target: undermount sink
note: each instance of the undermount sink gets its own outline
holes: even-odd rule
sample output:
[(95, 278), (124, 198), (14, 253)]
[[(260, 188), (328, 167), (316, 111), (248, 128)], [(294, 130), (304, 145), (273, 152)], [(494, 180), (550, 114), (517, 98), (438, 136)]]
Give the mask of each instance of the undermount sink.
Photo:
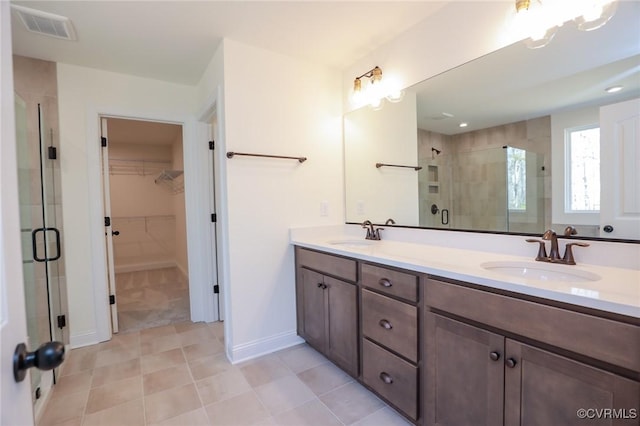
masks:
[(543, 281), (581, 282), (596, 281), (601, 280), (600, 276), (594, 273), (578, 269), (573, 266), (548, 263), (536, 262), (502, 261), (495, 262), (487, 262), (480, 265), (483, 269), (509, 276), (514, 276)]
[(348, 240), (339, 240), (329, 241), (329, 244), (333, 245), (340, 246), (347, 248), (362, 248), (374, 245), (374, 241), (366, 240), (350, 239)]

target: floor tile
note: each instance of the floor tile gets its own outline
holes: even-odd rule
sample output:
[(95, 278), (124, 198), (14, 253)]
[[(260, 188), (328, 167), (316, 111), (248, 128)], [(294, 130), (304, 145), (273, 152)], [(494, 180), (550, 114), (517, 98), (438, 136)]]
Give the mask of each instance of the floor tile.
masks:
[(63, 364), (61, 375), (68, 375), (92, 369), (95, 367), (97, 352), (97, 347), (93, 346), (94, 347), (86, 347), (70, 350), (68, 354), (65, 355), (65, 360)]
[(141, 342), (140, 351), (141, 355), (148, 355), (163, 352), (181, 347), (180, 339), (177, 333), (171, 333), (173, 334), (168, 334), (143, 340), (141, 337)]
[(70, 375), (62, 376), (58, 379), (58, 383), (56, 384), (55, 389), (57, 395), (63, 395), (78, 392), (88, 392), (91, 386), (92, 376), (92, 370), (87, 370), (82, 372)]
[(147, 396), (145, 396), (145, 413), (147, 423), (157, 423), (197, 409), (202, 406), (194, 384), (189, 384), (184, 386), (174, 388)]
[(180, 333), (193, 330), (196, 329), (207, 327), (207, 323), (203, 322), (194, 322), (189, 321), (185, 322), (181, 322), (173, 324), (174, 328), (177, 333)]
[(150, 424), (150, 426), (208, 426), (212, 424), (210, 421), (204, 408), (199, 408), (199, 409), (191, 411), (185, 413), (169, 419), (156, 423)]
[(336, 389), (320, 397), (322, 401), (345, 425), (349, 425), (373, 413), (383, 406), (382, 401), (377, 398), (370, 392), (358, 383), (352, 382)]
[(217, 354), (198, 359), (189, 363), (189, 367), (193, 377), (196, 381), (228, 371), (234, 367), (227, 359), (224, 353)]
[(146, 374), (143, 377), (143, 385), (144, 395), (149, 395), (175, 387), (192, 383), (191, 374), (185, 362), (183, 364), (165, 369)]
[(199, 343), (189, 345), (182, 347), (187, 361), (192, 361), (208, 356), (224, 352), (224, 347), (221, 342), (216, 339), (214, 340), (209, 340)]
[(167, 325), (165, 326), (149, 328), (140, 331), (140, 339), (141, 343), (148, 342), (157, 338), (177, 334), (174, 325)]
[(141, 356), (141, 366), (143, 374), (161, 370), (169, 367), (178, 366), (186, 363), (181, 347), (167, 351), (154, 354)]
[(197, 389), (204, 405), (223, 400), (250, 390), (251, 388), (240, 371), (234, 368), (228, 371), (196, 382)]
[(42, 416), (40, 426), (48, 426), (64, 422), (76, 418), (81, 417), (84, 411), (87, 400), (87, 392), (77, 392), (72, 394), (62, 395), (53, 394)]
[(328, 362), (326, 358), (307, 344), (299, 345), (281, 352), (277, 354), (282, 360), (294, 373), (298, 373), (321, 364)]
[(181, 332), (179, 334), (182, 346), (185, 346), (199, 343), (203, 343), (210, 340), (217, 340), (217, 338), (214, 331), (207, 327), (203, 327)]
[(138, 332), (126, 333), (121, 332), (117, 334), (114, 334), (111, 340), (98, 344), (98, 349), (99, 351), (111, 349), (124, 349), (128, 348), (130, 349), (139, 348), (140, 344), (140, 337)]
[(275, 415), (296, 407), (315, 398), (313, 392), (301, 381), (297, 377), (292, 375), (271, 382), (259, 387), (255, 388), (258, 397), (271, 414)]
[(119, 348), (109, 349), (98, 352), (96, 357), (95, 368), (119, 363), (130, 360), (138, 358), (140, 355), (140, 350), (137, 348), (121, 347)]
[(298, 407), (275, 416), (276, 424), (283, 426), (342, 426), (342, 424), (334, 414), (325, 406), (317, 398)]
[(142, 381), (140, 377), (136, 377), (115, 382), (91, 389), (87, 403), (86, 409), (86, 413), (89, 414), (119, 405), (128, 401), (142, 398)]
[(354, 426), (378, 426), (382, 425), (387, 426), (412, 426), (412, 424), (394, 410), (389, 407), (385, 407), (378, 410), (372, 414), (354, 423)]
[(333, 364), (329, 362), (328, 363), (322, 364), (299, 373), (298, 376), (316, 395), (321, 395), (353, 381), (355, 380), (346, 373)]
[(269, 414), (256, 395), (255, 392), (250, 390), (241, 394), (223, 401), (212, 404), (205, 407), (212, 424), (223, 426), (245, 426), (263, 424), (270, 424)]
[(111, 408), (85, 415), (82, 425), (85, 426), (145, 426), (143, 402), (141, 398), (135, 400), (126, 402)]
[(141, 375), (140, 362), (140, 358), (132, 359), (131, 360), (94, 369), (92, 375), (93, 377), (91, 386), (96, 387), (115, 382), (120, 380), (127, 379)]
[(277, 355), (268, 355), (257, 359), (249, 361), (240, 365), (240, 368), (249, 383), (254, 387), (260, 386), (281, 378), (292, 375), (292, 373)]

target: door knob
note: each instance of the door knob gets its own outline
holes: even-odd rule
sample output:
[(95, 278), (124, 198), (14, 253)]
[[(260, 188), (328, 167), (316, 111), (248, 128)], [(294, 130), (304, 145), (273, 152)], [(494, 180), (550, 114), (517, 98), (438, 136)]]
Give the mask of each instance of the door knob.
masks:
[(613, 226), (609, 225), (605, 225), (603, 228), (604, 232), (609, 233), (613, 232), (614, 229)]
[(116, 236), (120, 235), (120, 232), (118, 231), (112, 231), (112, 235)]
[(14, 378), (16, 382), (20, 382), (25, 379), (27, 370), (33, 366), (41, 370), (50, 370), (56, 368), (64, 361), (65, 351), (63, 343), (53, 341), (42, 344), (35, 352), (28, 352), (25, 344), (21, 343), (16, 346), (13, 358), (13, 368)]

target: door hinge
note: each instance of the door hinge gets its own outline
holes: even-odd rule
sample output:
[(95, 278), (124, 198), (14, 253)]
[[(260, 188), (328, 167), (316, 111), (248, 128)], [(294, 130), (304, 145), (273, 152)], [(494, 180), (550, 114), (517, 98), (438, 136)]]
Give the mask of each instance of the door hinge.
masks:
[(107, 147), (107, 138), (105, 137), (101, 137), (101, 146), (103, 147)]
[(217, 215), (216, 213), (212, 213), (211, 216), (211, 221), (212, 223), (216, 223), (217, 221)]
[(116, 295), (110, 295), (109, 298), (109, 303), (110, 305), (114, 305), (116, 303), (115, 296)]
[(57, 324), (58, 328), (62, 329), (62, 328), (66, 327), (66, 316), (64, 315), (58, 315), (57, 318)]
[(109, 217), (105, 217), (104, 220), (105, 227), (111, 226), (111, 218)]
[(57, 159), (57, 148), (53, 146), (49, 146), (48, 149), (48, 159), (54, 160)]
[(219, 285), (215, 284), (213, 288), (214, 288), (214, 294), (219, 294), (220, 292), (220, 290)]
[(210, 150), (214, 150), (215, 148), (215, 142), (216, 141), (213, 140), (209, 141), (209, 148)]

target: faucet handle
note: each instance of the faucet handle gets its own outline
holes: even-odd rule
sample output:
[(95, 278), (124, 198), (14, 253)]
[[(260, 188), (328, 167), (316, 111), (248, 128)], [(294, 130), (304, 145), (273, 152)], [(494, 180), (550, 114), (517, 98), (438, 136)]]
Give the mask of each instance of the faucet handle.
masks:
[(375, 228), (374, 235), (374, 240), (381, 240), (380, 231), (384, 230), (384, 228)]
[(565, 253), (563, 257), (563, 263), (569, 265), (575, 265), (576, 263), (573, 255), (572, 246), (584, 247), (588, 247), (590, 245), (587, 243), (573, 242), (571, 243), (567, 243), (565, 246)]
[(577, 235), (578, 233), (575, 227), (571, 226), (567, 226), (564, 231), (564, 236), (566, 236)]
[(538, 261), (543, 261), (548, 259), (548, 256), (546, 250), (545, 242), (544, 240), (532, 239), (526, 239), (526, 242), (531, 243), (539, 243), (539, 249), (535, 260)]

